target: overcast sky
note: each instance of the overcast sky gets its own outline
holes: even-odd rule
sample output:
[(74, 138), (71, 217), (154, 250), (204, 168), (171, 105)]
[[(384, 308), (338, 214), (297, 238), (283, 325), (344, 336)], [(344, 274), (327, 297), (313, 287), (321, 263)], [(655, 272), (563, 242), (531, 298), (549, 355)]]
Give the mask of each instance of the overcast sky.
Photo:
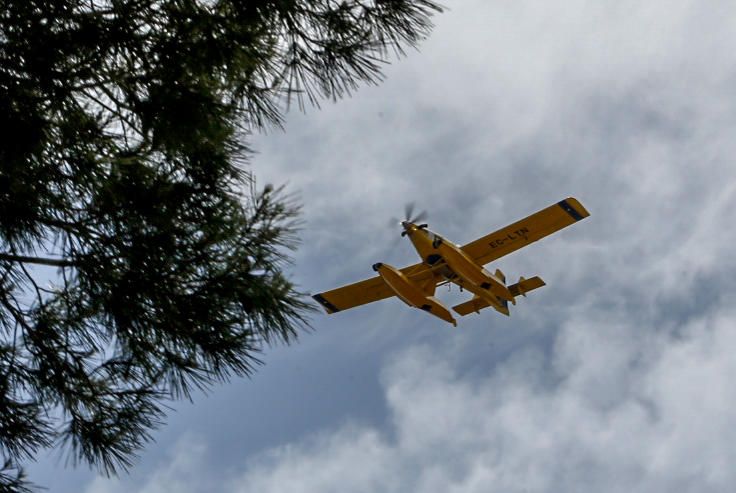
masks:
[[(287, 183), (303, 202), (306, 226), (291, 274), (303, 289), (314, 293), (372, 276), (371, 264), (380, 260), (399, 267), (417, 260), (412, 245), (387, 225), (410, 199), (429, 212), (430, 228), (462, 244), (569, 196), (575, 196), (590, 210), (591, 217), (489, 266), (502, 269), (510, 279), (540, 275), (548, 285), (520, 300), (508, 319), (490, 310), (462, 318), (456, 328), (393, 299), (328, 316), (313, 316), (314, 333), (304, 334), (297, 345), (267, 351), (266, 364), (251, 380), (238, 380), (179, 405), (131, 473), (115, 480), (68, 468), (56, 453), (30, 468), (31, 478), (54, 491), (95, 493), (204, 491), (278, 493), (369, 492), (736, 492), (736, 264), (736, 165), (736, 4), (729, 1), (467, 1), (451, 2), (422, 48), (387, 67), (384, 84), (364, 88), (348, 100), (289, 115), (285, 131), (257, 137), (252, 168), (261, 182)], [(466, 295), (440, 288), (436, 294), (450, 304)]]

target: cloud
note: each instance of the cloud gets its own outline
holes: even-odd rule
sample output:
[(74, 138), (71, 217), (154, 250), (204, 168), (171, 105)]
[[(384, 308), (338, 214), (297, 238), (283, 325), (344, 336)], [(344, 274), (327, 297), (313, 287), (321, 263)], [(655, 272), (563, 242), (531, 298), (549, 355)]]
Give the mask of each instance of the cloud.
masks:
[[(389, 434), (367, 427), (344, 427), (300, 443), (274, 449), (251, 464), (234, 491), (288, 492), (371, 491), (463, 492), (650, 491), (728, 491), (736, 487), (736, 473), (730, 465), (735, 461), (736, 417), (731, 410), (736, 390), (730, 383), (736, 373), (732, 350), (736, 343), (736, 312), (727, 310), (689, 322), (678, 339), (651, 331), (646, 327), (629, 327), (626, 322), (584, 317), (571, 320), (562, 328), (548, 362), (539, 347), (518, 352), (493, 372), (470, 380), (436, 350), (415, 348), (400, 355), (385, 371), (385, 390), (394, 431)], [(549, 387), (550, 374), (558, 382)]]
[[(736, 390), (731, 383), (736, 372), (732, 349), (736, 344), (736, 310), (723, 309), (687, 322), (676, 336), (629, 324), (624, 316), (616, 320), (605, 314), (572, 317), (560, 330), (550, 353), (539, 347), (527, 347), (497, 365), (493, 371), (474, 372), (461, 361), (462, 353), (418, 346), (397, 354), (383, 371), (383, 387), (389, 411), (389, 426), (383, 429), (359, 423), (345, 424), (263, 452), (245, 460), (239, 471), (225, 478), (204, 474), (196, 455), (202, 450), (182, 441), (174, 459), (138, 490), (149, 493), (196, 490), (192, 478), (209, 477), (198, 486), (210, 491), (278, 493), (375, 492), (534, 492), (581, 491), (712, 492), (731, 491), (736, 485), (736, 472), (731, 466), (736, 458), (736, 416), (732, 411)], [(116, 491), (93, 485), (87, 493)]]
[[(723, 212), (702, 210), (732, 174), (732, 157), (736, 152), (730, 129), (736, 125), (736, 102), (732, 83), (736, 62), (729, 48), (736, 39), (723, 1), (707, 7), (696, 1), (614, 2), (594, 3), (572, 0), (558, 5), (540, 1), (508, 2), (464, 1), (437, 18), (438, 28), (418, 52), (389, 67), (387, 82), (376, 88), (363, 88), (355, 97), (304, 115), (292, 114), (286, 132), (273, 134), (254, 143), (263, 152), (254, 160), (255, 173), (277, 183), (287, 181), (302, 191), (307, 222), (304, 247), (299, 253), (305, 280), (317, 275), (336, 284), (357, 279), (376, 260), (414, 261), (411, 249), (390, 246), (397, 233), (386, 228), (389, 217), (400, 215), (403, 202), (415, 200), (430, 212), (430, 226), (462, 243), (568, 195), (576, 195), (594, 212), (587, 236), (606, 246), (612, 261), (639, 267), (638, 254), (656, 255), (671, 248), (684, 249), (694, 234), (693, 225), (705, 212), (719, 218)], [(716, 252), (705, 252), (697, 267), (709, 260)], [(733, 193), (720, 199), (733, 203)], [(514, 266), (516, 256), (502, 261)], [(672, 275), (665, 267), (659, 275)]]
[[(139, 493), (197, 493), (205, 491), (209, 491), (208, 486), (212, 484), (212, 476), (207, 470), (207, 460), (208, 449), (203, 439), (189, 435), (185, 435), (178, 440), (160, 468), (152, 472), (143, 484), (135, 490)], [(131, 486), (125, 482), (125, 478), (121, 479), (108, 479), (100, 476), (93, 480), (86, 488), (85, 493), (122, 493), (131, 491)]]

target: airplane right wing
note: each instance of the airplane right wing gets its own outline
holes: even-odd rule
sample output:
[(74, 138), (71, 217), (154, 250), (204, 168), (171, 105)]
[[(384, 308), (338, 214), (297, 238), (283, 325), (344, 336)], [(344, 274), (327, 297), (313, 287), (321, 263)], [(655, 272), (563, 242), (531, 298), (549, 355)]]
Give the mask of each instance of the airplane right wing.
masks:
[(532, 243), (589, 216), (588, 212), (575, 198), (569, 197), (508, 226), (463, 246), (462, 250), (472, 258), (480, 265), (484, 265)]

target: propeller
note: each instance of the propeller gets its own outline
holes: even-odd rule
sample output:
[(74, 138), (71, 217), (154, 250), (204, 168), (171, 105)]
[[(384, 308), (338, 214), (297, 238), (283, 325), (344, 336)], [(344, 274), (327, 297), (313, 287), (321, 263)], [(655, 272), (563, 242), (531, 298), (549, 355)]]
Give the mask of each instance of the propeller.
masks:
[(423, 220), (427, 218), (427, 211), (425, 210), (421, 212), (414, 216), (415, 202), (410, 202), (405, 205), (404, 216), (405, 220), (412, 223), (416, 223)]
[[(423, 220), (427, 218), (427, 211), (422, 211), (415, 215), (415, 202), (406, 203), (404, 209), (404, 219), (400, 220), (396, 218), (391, 218), (391, 225), (392, 227), (398, 224), (400, 225), (404, 222), (416, 223)], [(425, 224), (421, 224), (417, 226), (420, 228), (425, 228), (428, 226)], [(402, 231), (401, 236), (405, 236), (407, 231)]]

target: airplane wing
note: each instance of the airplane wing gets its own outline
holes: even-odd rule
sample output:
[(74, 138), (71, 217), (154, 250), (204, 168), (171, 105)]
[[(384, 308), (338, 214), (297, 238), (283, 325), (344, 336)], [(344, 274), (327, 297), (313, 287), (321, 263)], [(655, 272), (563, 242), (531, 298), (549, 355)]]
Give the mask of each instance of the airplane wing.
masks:
[[(311, 296), (323, 306), (327, 313), (333, 313), (387, 298), (395, 295), (394, 291), (386, 284), (380, 276), (375, 277), (344, 286)], [(418, 284), (423, 285), (423, 289), (427, 290), (431, 289), (433, 294), (436, 282), (430, 282), (435, 276), (431, 269), (422, 262), (400, 269), (405, 275)]]
[(515, 251), (589, 216), (588, 211), (574, 198), (570, 197), (497, 231), (489, 234), (463, 246), (462, 250), (475, 260), (478, 264), (483, 265)]

